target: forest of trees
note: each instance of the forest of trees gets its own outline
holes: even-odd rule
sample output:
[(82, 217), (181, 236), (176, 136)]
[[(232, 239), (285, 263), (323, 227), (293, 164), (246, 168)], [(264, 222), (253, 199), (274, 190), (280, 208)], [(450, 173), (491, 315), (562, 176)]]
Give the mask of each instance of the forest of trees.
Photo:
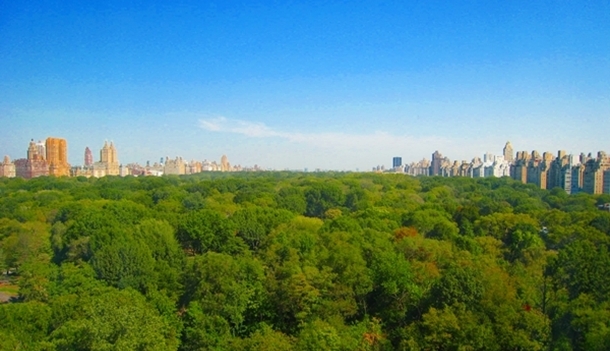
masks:
[(559, 189), (546, 191), (505, 178), (415, 178), (396, 174), (267, 172), (231, 174), (211, 173), (179, 177), (140, 177), (0, 179), (0, 289), (15, 296), (0, 306), (0, 350), (495, 350), (608, 350), (610, 343), (610, 213), (597, 207), (610, 201), (609, 195), (567, 194)]

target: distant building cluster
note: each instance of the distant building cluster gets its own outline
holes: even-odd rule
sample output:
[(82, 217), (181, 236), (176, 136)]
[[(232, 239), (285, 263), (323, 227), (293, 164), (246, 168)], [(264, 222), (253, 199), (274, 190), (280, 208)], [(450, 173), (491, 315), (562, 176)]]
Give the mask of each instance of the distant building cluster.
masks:
[(220, 162), (204, 160), (205, 161), (186, 161), (181, 157), (177, 157), (173, 159), (167, 157), (151, 165), (149, 161), (144, 167), (138, 164), (128, 164), (127, 166), (132, 175), (159, 176), (164, 175), (184, 175), (210, 171), (221, 172), (262, 171), (256, 164), (254, 167), (243, 167), (239, 165), (233, 166), (229, 163), (227, 156), (223, 155)]
[(13, 163), (8, 156), (4, 157), (3, 161), (0, 165), (0, 176), (5, 177), (21, 177), (27, 179), (42, 176), (70, 176), (70, 165), (67, 161), (67, 144), (65, 139), (48, 137), (45, 142), (31, 140), (27, 150), (27, 157), (15, 160)]
[(97, 162), (93, 162), (93, 156), (89, 147), (86, 147), (84, 157), (84, 166), (80, 167), (73, 167), (71, 175), (74, 176), (95, 177), (97, 178), (107, 176), (116, 176), (120, 175), (125, 176), (127, 170), (119, 164), (116, 148), (112, 141), (109, 145), (106, 141), (100, 152), (100, 160)]
[[(494, 155), (487, 153), (483, 156), (483, 160), (477, 157), (470, 161), (453, 161), (436, 151), (432, 155), (431, 161), (424, 159), (404, 166), (400, 157), (394, 157), (392, 171), (417, 176), (439, 176), (450, 177), (454, 176), (469, 177), (500, 177), (507, 176), (525, 183), (534, 184), (542, 189), (562, 188), (568, 193), (586, 192), (592, 194), (610, 193), (610, 157), (603, 151), (598, 152), (596, 157), (582, 153), (577, 157), (573, 155), (569, 155), (563, 150), (558, 151), (556, 156), (550, 152), (545, 152), (541, 155), (537, 150), (530, 152), (522, 151), (514, 153), (511, 143), (507, 142), (501, 155)], [(372, 170), (376, 171), (384, 171), (383, 167), (378, 166)]]
[(93, 154), (90, 148), (86, 147), (84, 153), (84, 165), (72, 167), (67, 161), (67, 140), (49, 137), (45, 142), (36, 142), (32, 139), (29, 144), (26, 158), (18, 159), (13, 162), (9, 156), (5, 156), (0, 166), (0, 177), (19, 177), (27, 179), (43, 176), (73, 176), (94, 177), (98, 178), (106, 176), (146, 176), (177, 175), (193, 174), (208, 171), (232, 172), (245, 171), (258, 171), (262, 170), (256, 165), (253, 167), (231, 166), (226, 155), (222, 156), (220, 162), (204, 160), (203, 162), (197, 161), (186, 161), (179, 157), (171, 160), (167, 157), (152, 165), (148, 161), (144, 167), (136, 163), (124, 165), (120, 164), (116, 147), (113, 142), (105, 142), (100, 151), (99, 161), (94, 162)]

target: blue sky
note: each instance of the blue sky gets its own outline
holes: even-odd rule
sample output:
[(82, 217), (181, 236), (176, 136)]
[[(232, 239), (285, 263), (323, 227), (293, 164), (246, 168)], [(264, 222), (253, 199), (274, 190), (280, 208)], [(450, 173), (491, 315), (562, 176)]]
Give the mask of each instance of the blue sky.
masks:
[(25, 157), (28, 140), (54, 136), (67, 138), (71, 164), (82, 164), (86, 145), (97, 153), (106, 139), (116, 142), (121, 163), (154, 161), (164, 156), (217, 160), (225, 153), (231, 163), (285, 169), (312, 169), (367, 170), (379, 164), (390, 165), (392, 156), (402, 156), (404, 161), (417, 161), (437, 150), (453, 159), (471, 159), (486, 152), (499, 153), (508, 139), (516, 150), (586, 152), (607, 151), (610, 126), (610, 2), (606, 1), (349, 1), (132, 1), (101, 1), (57, 1), (3, 2), (0, 6), (0, 153), (16, 158)]

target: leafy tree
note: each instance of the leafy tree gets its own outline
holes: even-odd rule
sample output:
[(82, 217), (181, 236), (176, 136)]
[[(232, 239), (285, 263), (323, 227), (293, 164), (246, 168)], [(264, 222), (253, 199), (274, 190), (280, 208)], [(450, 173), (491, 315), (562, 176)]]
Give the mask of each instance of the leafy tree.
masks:
[(235, 229), (233, 223), (217, 212), (205, 209), (200, 211), (191, 212), (185, 215), (182, 220), (177, 229), (177, 236), (184, 249), (196, 254), (201, 254), (208, 251), (223, 252), (233, 252), (240, 251), (240, 242), (235, 235)]
[(67, 262), (57, 268), (56, 274), (52, 275), (51, 284), (49, 288), (49, 293), (54, 297), (65, 295), (71, 296), (78, 295), (82, 295), (100, 288), (105, 285), (103, 282), (96, 279), (96, 273), (90, 264), (82, 262), (78, 264)]
[(356, 350), (425, 349), (462, 350), (606, 350), (609, 342), (610, 216), (595, 206), (609, 201), (604, 195), (568, 194), (558, 189), (544, 190), (506, 178), (411, 177), (397, 174), (264, 172), (238, 173), (207, 172), (190, 176), (142, 177), (0, 179), (0, 270), (11, 270), (2, 278), (0, 290), (13, 292), (17, 283), (19, 300), (0, 305), (0, 348), (43, 350), (179, 349)]
[(334, 275), (333, 284), (327, 291), (328, 297), (323, 303), (322, 311), (330, 316), (334, 314), (349, 318), (366, 310), (366, 297), (373, 289), (373, 283), (370, 270), (363, 256), (359, 241), (358, 235), (344, 232), (322, 235), (320, 243), (324, 249), (319, 249), (319, 259), (318, 264), (322, 270), (326, 267), (330, 267)]
[(458, 236), (458, 228), (455, 223), (451, 221), (449, 215), (445, 212), (433, 209), (422, 209), (408, 214), (404, 220), (402, 225), (415, 227), (419, 233), (428, 237), (447, 240), (450, 240)]
[(392, 250), (393, 251), (381, 251), (375, 252), (371, 259), (371, 266), (373, 281), (373, 290), (369, 297), (368, 305), (370, 306), (372, 314), (381, 317), (382, 320), (395, 325), (399, 325), (403, 323), (410, 307), (416, 305), (421, 296), (421, 292), (415, 283), (411, 266), (409, 262), (400, 254)]
[(155, 262), (148, 247), (144, 244), (135, 240), (117, 243), (105, 246), (95, 252), (92, 261), (92, 265), (96, 272), (97, 278), (105, 281), (111, 285), (121, 289), (129, 287), (145, 292), (149, 289), (155, 288), (156, 274), (154, 270)]
[(50, 278), (55, 274), (55, 266), (50, 264), (50, 255), (42, 254), (24, 263), (20, 272), (20, 278), (18, 282), (19, 286), (19, 298), (26, 301), (47, 301), (49, 297)]
[(600, 211), (591, 222), (590, 225), (598, 230), (607, 234), (610, 235), (610, 212)]
[(532, 257), (532, 255), (537, 255), (544, 249), (544, 245), (538, 233), (531, 228), (523, 227), (512, 230), (506, 239), (507, 253), (507, 259), (512, 262), (518, 259), (527, 259)]
[(199, 210), (203, 209), (205, 205), (205, 201), (203, 195), (199, 192), (195, 192), (187, 195), (186, 195), (182, 201), (182, 204), (187, 211)]
[(289, 222), (294, 216), (291, 212), (284, 210), (279, 210), (270, 208), (258, 207), (246, 207), (246, 208), (236, 211), (231, 218), (237, 230), (237, 234), (254, 251), (258, 250), (270, 232), (281, 224)]
[(260, 303), (262, 289), (263, 269), (259, 262), (253, 258), (243, 257), (234, 257), (224, 254), (212, 252), (208, 252), (200, 256), (196, 257), (186, 276), (186, 292), (183, 298), (184, 304), (188, 306), (193, 301), (198, 302), (204, 314), (222, 317), (230, 324), (232, 333), (237, 333), (241, 331), (241, 327), (245, 320), (248, 309), (255, 309)]
[(479, 306), (479, 302), (483, 295), (483, 286), (481, 280), (480, 272), (473, 267), (452, 265), (444, 272), (439, 280), (433, 287), (430, 292), (430, 296), (433, 306), (441, 308), (445, 306), (449, 306), (458, 304), (462, 304), (471, 309), (475, 309)]
[(340, 186), (334, 183), (313, 183), (305, 192), (305, 196), (307, 205), (305, 214), (308, 216), (321, 218), (328, 209), (343, 206), (345, 200), (345, 196)]
[(341, 339), (335, 328), (329, 324), (321, 320), (315, 320), (306, 324), (299, 334), (297, 344), (297, 350), (301, 351), (330, 350), (341, 350)]
[(403, 341), (403, 346), (434, 350), (497, 350), (501, 349), (501, 345), (496, 344), (495, 336), (488, 323), (480, 323), (485, 321), (481, 321), (476, 314), (466, 309), (463, 304), (459, 304), (451, 306), (446, 306), (441, 309), (431, 308), (423, 317), (422, 321), (416, 324), (410, 328), (411, 338)]
[(51, 310), (46, 304), (39, 302), (28, 302), (22, 303), (0, 304), (0, 348), (4, 350), (30, 350), (43, 349), (42, 347), (45, 343), (51, 324)]
[(178, 346), (178, 340), (170, 337), (170, 327), (153, 307), (148, 304), (143, 296), (131, 289), (119, 290), (109, 289), (81, 297), (73, 316), (50, 334), (50, 339), (57, 350), (73, 350), (77, 349), (94, 350), (176, 350)]
[(7, 268), (14, 268), (19, 270), (21, 266), (27, 262), (35, 259), (38, 255), (43, 254), (49, 255), (51, 251), (47, 226), (45, 224), (37, 222), (30, 222), (23, 224), (18, 224), (14, 222), (6, 228), (10, 233), (4, 239), (0, 241), (0, 247), (4, 253), (4, 263)]
[(175, 230), (168, 222), (152, 219), (145, 219), (136, 228), (134, 235), (139, 242), (147, 246), (154, 261), (154, 271), (157, 278), (156, 285), (159, 290), (164, 290), (171, 294), (176, 299), (179, 295), (182, 289), (182, 277), (185, 266), (185, 255), (180, 246), (175, 236)]
[(243, 339), (236, 339), (232, 342), (231, 347), (236, 350), (253, 351), (263, 350), (268, 351), (290, 351), (295, 350), (294, 339), (280, 332), (273, 330), (270, 326), (263, 324), (261, 328), (248, 337)]
[(552, 268), (556, 283), (566, 288), (571, 299), (577, 298), (579, 295), (584, 293), (589, 294), (600, 302), (608, 300), (610, 293), (610, 256), (607, 245), (597, 245), (587, 240), (579, 240), (571, 243), (564, 250), (560, 251), (557, 258), (553, 263)]
[(285, 187), (280, 189), (276, 197), (276, 201), (279, 208), (285, 209), (293, 212), (297, 214), (304, 214), (307, 208), (307, 204), (303, 190), (299, 188), (290, 186), (292, 187)]
[(226, 350), (232, 338), (230, 331), (230, 325), (223, 317), (216, 315), (206, 314), (198, 301), (193, 301), (189, 306), (184, 317), (185, 323), (185, 327), (182, 339), (181, 350)]

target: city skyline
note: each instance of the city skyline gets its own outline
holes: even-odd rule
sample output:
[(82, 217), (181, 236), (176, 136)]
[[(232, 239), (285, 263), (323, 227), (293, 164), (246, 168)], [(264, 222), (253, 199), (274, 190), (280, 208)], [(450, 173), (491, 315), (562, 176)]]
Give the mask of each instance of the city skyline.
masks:
[(602, 1), (579, 3), (529, 2), (383, 2), (366, 1), (353, 4), (334, 2), (280, 3), (262, 0), (254, 3), (181, 1), (170, 4), (158, 1), (132, 4), (111, 0), (103, 2), (16, 2), (4, 4), (0, 16), (0, 121), (0, 152), (14, 159), (23, 157), (24, 141), (57, 135), (70, 141), (69, 164), (82, 164), (82, 150), (109, 139), (119, 146), (121, 163), (142, 162), (180, 156), (186, 159), (218, 159), (225, 153), (234, 163), (280, 169), (366, 170), (399, 154), (405, 163), (420, 160), (437, 149), (452, 159), (468, 160), (484, 151), (500, 154), (499, 145), (510, 139), (518, 150), (560, 150), (590, 153), (608, 149), (607, 132), (610, 128), (610, 47), (604, 44), (610, 36), (610, 3)]
[[(392, 157), (392, 167), (387, 169), (383, 166), (372, 167), (372, 172), (382, 172), (386, 171), (414, 176), (467, 177), (472, 178), (495, 177), (506, 177), (544, 189), (562, 188), (568, 194), (583, 192), (593, 194), (610, 194), (610, 157), (605, 151), (599, 150), (596, 155), (581, 153), (577, 155), (568, 153), (564, 150), (558, 150), (556, 156), (551, 151), (515, 151), (511, 142), (507, 141), (499, 156), (485, 151), (482, 159), (476, 155), (470, 162), (466, 160), (453, 160), (436, 150), (429, 160), (425, 158), (419, 161), (403, 165), (401, 156)], [(181, 157), (160, 159), (160, 161), (143, 165), (132, 163), (124, 165), (119, 162), (117, 149), (113, 142), (105, 142), (99, 153), (99, 161), (94, 163), (91, 148), (85, 147), (82, 165), (70, 165), (67, 161), (67, 140), (62, 138), (48, 137), (45, 142), (30, 140), (26, 157), (12, 161), (7, 154), (0, 163), (0, 177), (18, 177), (28, 179), (44, 176), (94, 177), (99, 178), (109, 176), (144, 176), (187, 175), (210, 171), (230, 172), (253, 171), (265, 171), (260, 165), (249, 166), (231, 165), (226, 155), (221, 156), (220, 162), (206, 160), (202, 161), (194, 160), (189, 161)], [(315, 169), (316, 172), (325, 170)]]
[[(3, 154), (11, 161), (30, 158), (30, 151), (34, 144), (42, 148), (43, 157), (46, 161), (47, 153), (45, 144), (54, 139), (62, 140), (65, 153), (61, 156), (62, 160), (73, 167), (90, 167), (99, 162), (108, 163), (110, 158), (115, 167), (125, 164), (147, 164), (164, 163), (168, 160), (174, 160), (169, 156), (161, 156), (151, 160), (141, 158), (127, 162), (124, 162), (117, 157), (117, 152), (113, 141), (104, 140), (103, 145), (99, 147), (99, 152), (95, 151), (94, 155), (95, 146), (91, 147), (87, 146), (80, 152), (78, 157), (69, 157), (71, 153), (66, 139), (52, 136), (36, 141), (33, 137), (29, 142), (29, 148), (22, 150), (22, 155)], [(387, 167), (385, 163), (378, 163), (372, 167), (373, 171), (394, 169), (398, 166), (406, 166), (416, 164), (423, 161), (433, 162), (435, 155), (446, 160), (453, 160), (457, 162), (470, 162), (477, 161), (487, 162), (486, 158), (491, 157), (492, 161), (499, 156), (506, 158), (510, 154), (510, 159), (506, 159), (510, 164), (518, 153), (528, 154), (532, 153), (549, 154), (561, 153), (577, 158), (583, 156), (593, 157), (600, 152), (605, 154), (606, 150), (570, 152), (562, 148), (552, 151), (548, 149), (525, 149), (514, 148), (511, 142), (507, 141), (504, 147), (498, 148), (499, 152), (481, 151), (464, 158), (454, 158), (446, 154), (440, 153), (441, 150), (437, 148), (433, 153), (429, 152), (427, 156), (417, 159), (405, 157), (399, 152), (395, 152)], [(304, 170), (331, 171), (361, 171), (366, 172), (370, 170), (371, 166), (360, 169), (327, 169), (317, 168), (311, 169), (307, 167), (293, 168), (281, 168), (265, 167), (259, 164), (245, 165), (235, 163), (236, 166), (248, 168), (255, 167), (260, 170), (287, 170), (300, 171)], [(177, 154), (174, 158), (182, 160), (186, 163), (206, 161), (215, 162), (215, 158), (220, 159), (227, 157), (223, 154), (219, 156), (187, 158)], [(108, 156), (108, 148), (110, 148), (112, 156)], [(75, 162), (69, 162), (72, 158)]]
[[(54, 137), (45, 137), (45, 141), (30, 139), (28, 148), (24, 152), (24, 157), (14, 157), (6, 153), (4, 160), (8, 160), (12, 163), (17, 160), (30, 160), (39, 157), (46, 162), (49, 161), (49, 166), (58, 162), (73, 168), (94, 168), (100, 164), (104, 165), (105, 170), (101, 176), (108, 175), (118, 175), (118, 167), (123, 165), (162, 164), (169, 162), (182, 162), (186, 164), (203, 161), (216, 163), (215, 157), (194, 158), (188, 159), (177, 154), (174, 158), (167, 156), (151, 160), (139, 160), (128, 162), (122, 162), (117, 155), (117, 149), (113, 141), (104, 140), (103, 145), (99, 149), (98, 156), (93, 156), (92, 148), (86, 146), (80, 156), (80, 160), (73, 162), (68, 162), (69, 149), (67, 139)], [(498, 153), (487, 151), (478, 153), (465, 158), (453, 158), (442, 153), (437, 148), (429, 157), (424, 157), (416, 160), (399, 156), (395, 153), (390, 162), (391, 166), (380, 164), (372, 167), (372, 171), (395, 170), (399, 167), (408, 167), (427, 162), (426, 168), (430, 168), (430, 173), (438, 176), (442, 160), (447, 168), (447, 162), (491, 164), (499, 158), (504, 162), (511, 164), (518, 160), (521, 156), (529, 158), (541, 158), (546, 155), (552, 156), (553, 154), (568, 156), (574, 159), (573, 164), (580, 164), (578, 160), (586, 157), (594, 158), (601, 153), (605, 155), (607, 150), (598, 150), (594, 152), (569, 152), (562, 148), (555, 151), (547, 150), (515, 148), (511, 142), (507, 141)], [(250, 165), (243, 165), (235, 163), (236, 167), (247, 169), (254, 167), (258, 170), (277, 170), (308, 171), (307, 167), (294, 169), (265, 167), (258, 164)], [(224, 153), (219, 159), (218, 165), (227, 163), (227, 157)], [(334, 171), (337, 169), (325, 169), (317, 168), (309, 171)], [(59, 173), (50, 175), (62, 176), (68, 173), (65, 169)], [(365, 172), (369, 171), (371, 167), (356, 170)], [(50, 149), (49, 144), (54, 145), (58, 144), (63, 151), (59, 151), (58, 146), (54, 146)], [(110, 172), (107, 164), (112, 164)]]

